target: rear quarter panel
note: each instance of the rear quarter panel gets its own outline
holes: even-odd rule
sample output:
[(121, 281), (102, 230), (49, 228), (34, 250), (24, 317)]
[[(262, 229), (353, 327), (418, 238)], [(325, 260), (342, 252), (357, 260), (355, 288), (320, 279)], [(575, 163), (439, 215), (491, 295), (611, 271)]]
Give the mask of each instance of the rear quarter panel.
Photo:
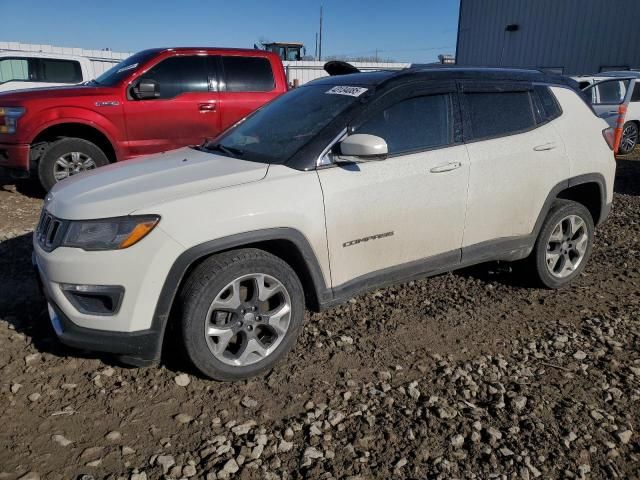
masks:
[(616, 164), (614, 156), (601, 132), (609, 126), (604, 120), (597, 117), (577, 94), (568, 88), (560, 87), (552, 87), (552, 91), (560, 103), (563, 113), (553, 124), (561, 136), (564, 143), (570, 166), (570, 177), (598, 173), (604, 176), (606, 184), (606, 203), (612, 203)]

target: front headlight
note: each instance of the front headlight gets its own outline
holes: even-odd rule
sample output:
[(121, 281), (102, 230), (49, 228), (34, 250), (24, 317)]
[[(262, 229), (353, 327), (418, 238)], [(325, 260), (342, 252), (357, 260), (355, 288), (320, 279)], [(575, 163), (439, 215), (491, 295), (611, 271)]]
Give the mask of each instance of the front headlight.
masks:
[(81, 248), (85, 250), (112, 250), (128, 248), (138, 242), (153, 230), (160, 220), (160, 216), (152, 215), (144, 215), (140, 216), (130, 216), (97, 220), (71, 221), (60, 246)]
[(18, 120), (25, 112), (25, 108), (21, 107), (0, 107), (0, 133), (7, 134), (12, 134), (16, 132), (17, 128)]

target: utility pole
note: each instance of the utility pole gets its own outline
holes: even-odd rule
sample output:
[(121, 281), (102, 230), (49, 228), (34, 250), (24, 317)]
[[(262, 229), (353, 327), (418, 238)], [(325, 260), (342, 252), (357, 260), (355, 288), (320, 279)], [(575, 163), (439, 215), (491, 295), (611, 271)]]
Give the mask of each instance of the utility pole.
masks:
[(314, 59), (317, 60), (318, 60), (318, 34), (316, 31), (315, 36), (315, 44)]
[(319, 35), (318, 56), (318, 60), (322, 62), (322, 38), (323, 18), (323, 8), (321, 4), (320, 9), (320, 16), (319, 31)]

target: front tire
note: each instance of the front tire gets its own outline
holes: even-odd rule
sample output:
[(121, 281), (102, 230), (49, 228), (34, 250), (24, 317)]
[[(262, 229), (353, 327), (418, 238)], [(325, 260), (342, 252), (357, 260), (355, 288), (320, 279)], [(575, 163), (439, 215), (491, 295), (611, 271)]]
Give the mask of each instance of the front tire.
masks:
[(216, 380), (231, 381), (239, 380), (254, 376), (271, 368), (291, 350), (302, 327), (304, 318), (304, 293), (298, 277), (288, 264), (279, 258), (259, 249), (242, 249), (215, 255), (207, 259), (194, 270), (188, 278), (181, 293), (183, 342), (188, 356), (196, 368), (205, 375)]
[(582, 273), (591, 254), (593, 242), (594, 224), (591, 214), (583, 204), (568, 200), (556, 199), (544, 221), (529, 260), (538, 281), (547, 288), (556, 289), (566, 286)]
[(94, 169), (109, 164), (109, 160), (103, 151), (93, 143), (83, 139), (77, 138), (67, 137), (54, 141), (46, 148), (39, 161), (38, 168), (38, 174), (40, 182), (44, 189), (48, 191), (58, 182), (78, 173), (85, 171)]
[(632, 121), (624, 124), (623, 129), (622, 137), (620, 143), (619, 150), (619, 154), (623, 155), (631, 153), (635, 148), (638, 142), (640, 132), (637, 123)]

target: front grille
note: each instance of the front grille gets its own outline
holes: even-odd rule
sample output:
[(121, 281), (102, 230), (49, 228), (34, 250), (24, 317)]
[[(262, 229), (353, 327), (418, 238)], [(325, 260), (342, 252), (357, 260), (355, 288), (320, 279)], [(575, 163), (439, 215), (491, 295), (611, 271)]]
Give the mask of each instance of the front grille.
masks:
[(41, 248), (47, 251), (51, 251), (61, 243), (64, 232), (64, 222), (50, 214), (43, 209), (36, 231), (36, 239)]

